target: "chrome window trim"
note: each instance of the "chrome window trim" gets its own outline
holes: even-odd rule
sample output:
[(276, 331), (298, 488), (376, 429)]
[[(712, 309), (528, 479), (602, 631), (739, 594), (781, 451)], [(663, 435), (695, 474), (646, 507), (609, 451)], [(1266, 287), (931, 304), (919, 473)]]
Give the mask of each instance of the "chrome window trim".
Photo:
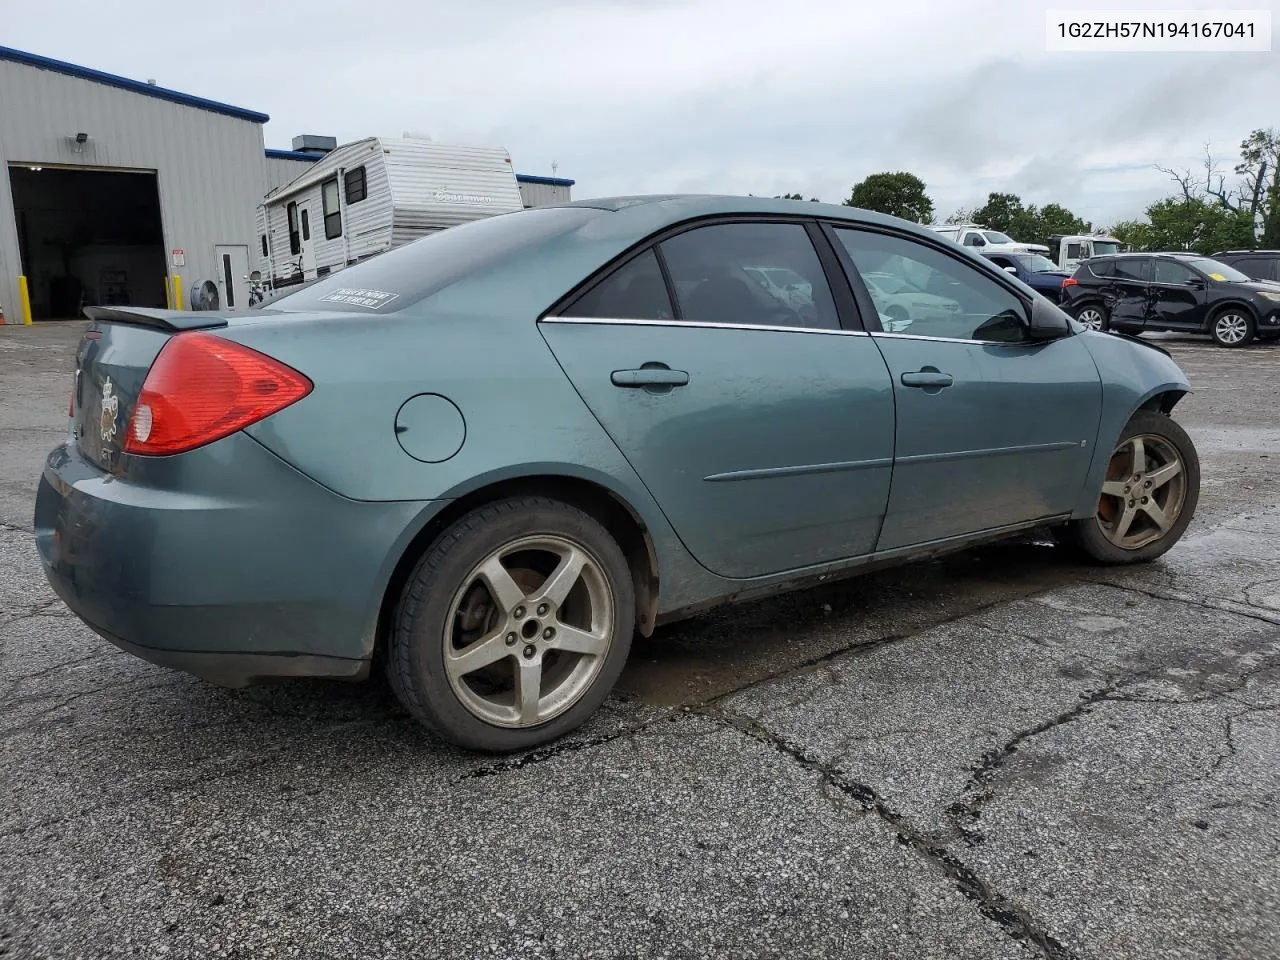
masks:
[(956, 338), (908, 334), (893, 332), (882, 332), (878, 331), (870, 334), (873, 338), (886, 338), (903, 339), (936, 342), (961, 343), (975, 345), (998, 346), (1025, 346), (1038, 341), (1027, 340), (1014, 342), (1004, 341), (991, 341), (966, 338)]
[(755, 330), (796, 333), (853, 336), (865, 337), (870, 335), (865, 331), (853, 331), (841, 329), (801, 327), (774, 325), (723, 323), (703, 321), (603, 318), (547, 316), (538, 322), (565, 324), (591, 324), (651, 326), (684, 328), (688, 327), (714, 329)]

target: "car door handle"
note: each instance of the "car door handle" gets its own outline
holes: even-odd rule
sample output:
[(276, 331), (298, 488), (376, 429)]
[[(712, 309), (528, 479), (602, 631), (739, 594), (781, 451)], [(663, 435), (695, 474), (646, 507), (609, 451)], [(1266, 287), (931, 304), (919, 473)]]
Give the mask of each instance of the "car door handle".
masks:
[(947, 387), (952, 385), (953, 379), (951, 375), (930, 369), (926, 369), (918, 372), (907, 372), (902, 374), (900, 379), (903, 385), (908, 387), (935, 388)]
[(612, 371), (611, 381), (616, 387), (671, 387), (687, 385), (690, 377), (687, 372), (661, 367), (643, 367), (645, 368)]

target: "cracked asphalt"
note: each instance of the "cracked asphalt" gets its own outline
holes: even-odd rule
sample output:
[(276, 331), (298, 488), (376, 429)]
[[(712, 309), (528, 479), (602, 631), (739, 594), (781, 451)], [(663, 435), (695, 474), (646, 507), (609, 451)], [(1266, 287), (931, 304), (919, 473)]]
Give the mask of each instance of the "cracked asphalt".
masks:
[(1257, 958), (1280, 957), (1280, 603), (1280, 346), (1225, 351), (1194, 340), (1165, 339), (1198, 390), (1176, 410), (1202, 452), (1203, 486), (1199, 512), (1182, 543), (1155, 565), (1119, 571), (1075, 566), (1036, 536), (716, 613), (639, 641), (617, 694), (591, 723), (565, 741), (525, 755), (498, 759), (462, 753), (429, 738), (395, 704), (384, 686), (307, 682), (229, 692), (133, 659), (97, 639), (57, 602), (40, 575), (29, 528), (39, 465), (63, 432), (76, 324), (0, 328), (0, 957), (494, 957)]

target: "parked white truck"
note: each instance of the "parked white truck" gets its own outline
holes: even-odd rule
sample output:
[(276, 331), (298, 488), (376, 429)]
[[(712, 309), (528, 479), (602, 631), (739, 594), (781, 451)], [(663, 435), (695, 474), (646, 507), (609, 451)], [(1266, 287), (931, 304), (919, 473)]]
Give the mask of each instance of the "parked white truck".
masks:
[(930, 228), (964, 246), (975, 248), (981, 252), (1030, 253), (1049, 254), (1049, 248), (1043, 244), (1023, 243), (1015, 240), (1003, 233), (977, 224), (956, 224), (934, 225)]
[(1074, 273), (1081, 261), (1092, 257), (1110, 255), (1122, 252), (1122, 243), (1116, 238), (1104, 232), (1087, 235), (1054, 235), (1050, 237), (1050, 250), (1048, 255), (1064, 272)]

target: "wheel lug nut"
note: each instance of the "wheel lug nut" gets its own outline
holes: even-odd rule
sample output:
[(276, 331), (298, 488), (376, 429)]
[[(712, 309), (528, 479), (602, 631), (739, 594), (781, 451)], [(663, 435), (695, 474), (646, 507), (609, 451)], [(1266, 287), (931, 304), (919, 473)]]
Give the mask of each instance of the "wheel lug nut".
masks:
[(1130, 492), (1131, 490), (1131, 486), (1127, 486), (1123, 489), (1126, 494)]
[(506, 645), (511, 646), (515, 644), (517, 639), (516, 634), (513, 632), (506, 635), (505, 640)]
[(1144, 484), (1144, 488), (1149, 488), (1152, 486), (1152, 482), (1148, 480)]
[(543, 632), (543, 639), (548, 640), (552, 639), (555, 634), (554, 628), (547, 627)]
[(523, 605), (520, 605), (515, 608), (513, 612), (513, 616), (518, 619), (524, 617), (526, 611)]
[(1142, 499), (1142, 503), (1145, 504), (1149, 503), (1149, 497), (1144, 496)]
[(1136, 505), (1136, 501), (1134, 499), (1130, 499), (1128, 502), (1128, 506), (1132, 507)]
[(544, 603), (538, 606), (537, 611), (538, 616), (545, 616), (549, 609), (548, 604)]
[(536, 654), (536, 648), (532, 645), (528, 645), (524, 648), (523, 653), (524, 657), (528, 659), (533, 658)]

